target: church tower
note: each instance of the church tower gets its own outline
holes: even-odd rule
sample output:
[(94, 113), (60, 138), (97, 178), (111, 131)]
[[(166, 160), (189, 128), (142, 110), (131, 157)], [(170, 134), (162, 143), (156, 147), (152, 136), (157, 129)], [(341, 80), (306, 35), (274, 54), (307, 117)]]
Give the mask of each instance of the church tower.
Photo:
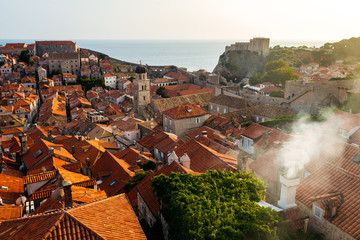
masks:
[(136, 77), (133, 82), (134, 84), (134, 101), (135, 113), (139, 115), (140, 111), (141, 106), (144, 106), (150, 104), (151, 100), (150, 95), (150, 81), (147, 77), (147, 72), (145, 67), (141, 65), (137, 66), (135, 71)]

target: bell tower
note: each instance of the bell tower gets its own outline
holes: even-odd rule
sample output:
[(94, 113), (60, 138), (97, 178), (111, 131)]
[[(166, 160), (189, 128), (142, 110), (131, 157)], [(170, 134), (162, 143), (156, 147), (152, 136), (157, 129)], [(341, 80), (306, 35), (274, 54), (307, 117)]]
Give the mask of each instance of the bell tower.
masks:
[(134, 84), (134, 101), (135, 113), (139, 115), (140, 111), (141, 106), (144, 106), (150, 104), (151, 100), (150, 95), (150, 81), (147, 77), (147, 71), (145, 67), (141, 65), (140, 65), (138, 66), (137, 66), (135, 71), (136, 77), (133, 82)]

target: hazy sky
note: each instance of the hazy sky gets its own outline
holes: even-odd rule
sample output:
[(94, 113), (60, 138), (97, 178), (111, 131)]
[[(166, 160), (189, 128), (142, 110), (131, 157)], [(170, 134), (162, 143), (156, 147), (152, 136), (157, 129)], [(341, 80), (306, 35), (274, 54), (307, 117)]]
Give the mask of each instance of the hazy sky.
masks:
[(0, 29), (0, 39), (247, 39), (258, 36), (270, 37), (272, 39), (299, 40), (336, 40), (360, 36), (360, 26), (359, 1), (351, 0), (334, 1), (330, 0), (304, 0), (300, 1), (282, 0), (178, 0), (56, 0), (1, 0), (1, 7), (2, 23)]

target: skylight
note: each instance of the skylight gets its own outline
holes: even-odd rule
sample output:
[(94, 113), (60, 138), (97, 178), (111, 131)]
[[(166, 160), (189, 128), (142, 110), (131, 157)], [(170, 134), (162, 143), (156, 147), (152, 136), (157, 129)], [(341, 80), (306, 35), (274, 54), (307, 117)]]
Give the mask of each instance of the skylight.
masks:
[(358, 155), (356, 155), (353, 160), (354, 163), (360, 164), (360, 156)]
[(38, 151), (34, 153), (33, 157), (36, 158), (40, 156), (43, 152), (42, 149), (39, 149)]
[(112, 183), (111, 182), (109, 186), (113, 186), (116, 182), (116, 181), (115, 179)]

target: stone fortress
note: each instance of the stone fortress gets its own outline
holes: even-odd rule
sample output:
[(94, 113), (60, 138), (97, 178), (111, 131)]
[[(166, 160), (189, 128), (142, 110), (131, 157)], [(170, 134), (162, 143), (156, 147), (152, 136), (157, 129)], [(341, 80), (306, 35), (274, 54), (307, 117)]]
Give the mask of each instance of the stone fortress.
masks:
[(226, 54), (229, 51), (234, 51), (247, 50), (251, 51), (256, 52), (260, 55), (265, 56), (267, 56), (269, 53), (270, 39), (268, 38), (259, 38), (261, 37), (257, 38), (250, 39), (250, 42), (237, 42), (228, 46), (226, 46), (225, 51)]

